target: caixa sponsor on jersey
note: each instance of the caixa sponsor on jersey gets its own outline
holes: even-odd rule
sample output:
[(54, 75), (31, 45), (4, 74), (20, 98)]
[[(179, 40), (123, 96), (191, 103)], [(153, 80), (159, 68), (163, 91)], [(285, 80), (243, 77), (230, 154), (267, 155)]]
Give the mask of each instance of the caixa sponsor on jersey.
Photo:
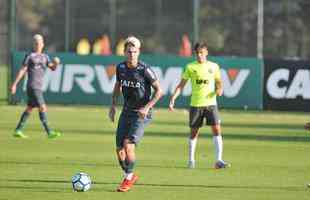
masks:
[(281, 110), (310, 111), (310, 61), (279, 60), (265, 60), (264, 97), (264, 109)]

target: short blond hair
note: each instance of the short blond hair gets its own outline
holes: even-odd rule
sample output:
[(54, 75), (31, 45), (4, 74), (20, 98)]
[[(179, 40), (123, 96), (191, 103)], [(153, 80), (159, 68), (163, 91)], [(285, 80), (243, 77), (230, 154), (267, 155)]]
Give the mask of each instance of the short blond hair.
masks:
[(42, 35), (40, 34), (36, 34), (33, 36), (33, 40), (44, 40)]
[(128, 36), (130, 37), (126, 38), (124, 46), (125, 46), (125, 50), (129, 44), (130, 44), (139, 49), (140, 49), (141, 45), (141, 43), (139, 39), (134, 36)]

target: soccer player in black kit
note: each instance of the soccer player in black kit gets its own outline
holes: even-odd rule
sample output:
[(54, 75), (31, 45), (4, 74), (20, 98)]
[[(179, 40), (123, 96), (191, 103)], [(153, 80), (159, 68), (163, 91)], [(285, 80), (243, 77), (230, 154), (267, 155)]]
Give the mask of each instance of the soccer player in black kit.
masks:
[(25, 138), (29, 137), (22, 132), (23, 128), (33, 109), (33, 108), (38, 107), (39, 113), (39, 117), (44, 128), (47, 134), (48, 138), (55, 138), (61, 135), (59, 132), (54, 131), (49, 127), (47, 117), (47, 106), (44, 99), (42, 90), (43, 84), (44, 72), (47, 67), (54, 71), (60, 62), (60, 58), (56, 57), (51, 61), (48, 55), (43, 53), (44, 43), (43, 35), (37, 34), (33, 38), (33, 50), (25, 56), (22, 66), (18, 73), (16, 78), (11, 87), (11, 94), (15, 95), (16, 91), (16, 87), (25, 74), (28, 74), (27, 87), (27, 95), (28, 99), (27, 106), (20, 119), (14, 132), (14, 136), (18, 138)]
[[(126, 175), (116, 191), (123, 192), (129, 191), (138, 178), (137, 175), (133, 173), (136, 159), (135, 150), (135, 146), (143, 137), (145, 126), (150, 122), (152, 113), (152, 108), (161, 97), (162, 95), (162, 90), (155, 74), (148, 65), (139, 60), (141, 42), (136, 37), (130, 36), (125, 41), (125, 53), (127, 60), (117, 65), (116, 70), (116, 84), (115, 82), (112, 98), (112, 104), (109, 112), (109, 116), (112, 122), (114, 121), (116, 110), (117, 99), (121, 92), (122, 93), (124, 100), (122, 111), (118, 123), (116, 134), (116, 145), (117, 149), (116, 151), (120, 166)], [(152, 87), (154, 90), (154, 95), (151, 91)]]

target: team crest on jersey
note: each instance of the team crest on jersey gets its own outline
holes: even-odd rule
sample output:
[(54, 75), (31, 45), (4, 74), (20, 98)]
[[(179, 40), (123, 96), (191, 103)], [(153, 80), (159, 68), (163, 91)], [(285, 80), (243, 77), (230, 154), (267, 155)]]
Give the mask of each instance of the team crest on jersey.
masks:
[(212, 69), (208, 69), (208, 71), (211, 75), (213, 72), (213, 70)]
[(119, 67), (121, 68), (125, 68), (125, 64), (120, 64)]

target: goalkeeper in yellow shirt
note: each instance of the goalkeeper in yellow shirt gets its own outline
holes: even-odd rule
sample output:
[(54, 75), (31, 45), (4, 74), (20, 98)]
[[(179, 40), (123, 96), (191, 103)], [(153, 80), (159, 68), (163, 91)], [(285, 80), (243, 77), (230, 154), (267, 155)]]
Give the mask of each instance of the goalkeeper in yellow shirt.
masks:
[(187, 64), (182, 74), (182, 78), (170, 99), (169, 109), (172, 111), (174, 108), (175, 101), (188, 81), (189, 80), (191, 81), (192, 89), (191, 101), (190, 105), (189, 124), (191, 133), (189, 139), (189, 153), (188, 168), (195, 168), (195, 151), (200, 127), (202, 127), (204, 119), (206, 119), (206, 125), (211, 126), (216, 157), (215, 168), (218, 169), (230, 167), (230, 164), (222, 160), (223, 148), (223, 141), (221, 133), (220, 119), (217, 105), (216, 96), (221, 96), (223, 93), (223, 87), (221, 79), (220, 70), (219, 66), (215, 63), (207, 60), (208, 52), (207, 44), (202, 42), (195, 44), (194, 49), (196, 56), (196, 61)]

